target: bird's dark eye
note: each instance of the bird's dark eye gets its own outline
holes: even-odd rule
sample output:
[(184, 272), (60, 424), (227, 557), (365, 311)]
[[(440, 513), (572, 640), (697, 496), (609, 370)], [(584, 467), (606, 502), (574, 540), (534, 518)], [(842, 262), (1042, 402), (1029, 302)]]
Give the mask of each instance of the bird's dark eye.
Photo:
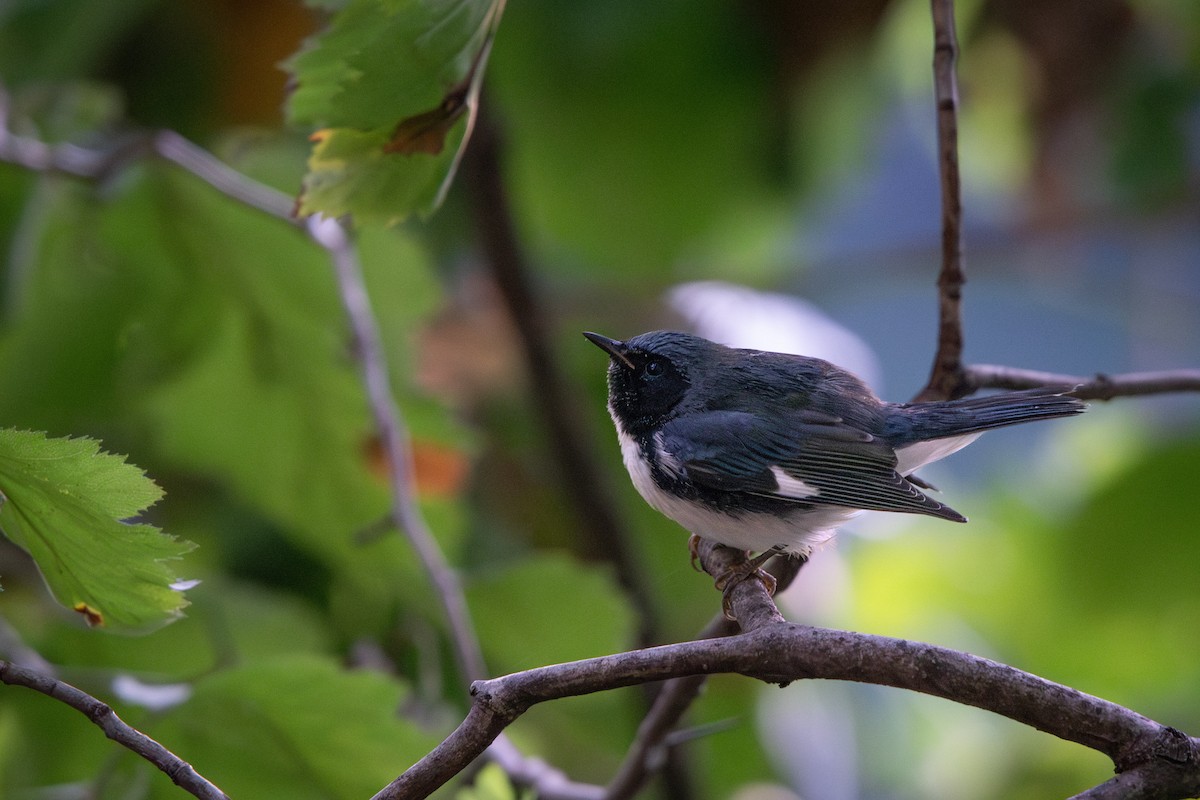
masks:
[(664, 367), (662, 362), (656, 359), (648, 362), (645, 367), (645, 374), (652, 377), (660, 375), (664, 372)]

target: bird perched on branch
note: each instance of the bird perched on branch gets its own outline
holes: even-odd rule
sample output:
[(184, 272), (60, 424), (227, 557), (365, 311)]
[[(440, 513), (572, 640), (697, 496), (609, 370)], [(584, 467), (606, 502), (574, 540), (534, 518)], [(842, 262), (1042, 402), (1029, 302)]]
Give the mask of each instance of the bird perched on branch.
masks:
[(807, 557), (815, 546), (833, 537), (837, 527), (860, 510), (920, 513), (959, 523), (967, 518), (922, 491), (931, 488), (913, 472), (968, 445), (984, 431), (1003, 426), (1082, 413), (1086, 404), (1068, 394), (1073, 386), (1052, 387), (941, 402), (895, 404), (881, 401), (854, 375), (826, 361), (795, 355), (727, 347), (687, 333), (655, 330), (621, 342), (589, 331), (583, 335), (610, 355), (608, 409), (615, 424), (624, 462), (636, 489), (650, 505), (695, 535), (735, 548), (764, 554), (750, 563), (752, 571), (775, 552)]

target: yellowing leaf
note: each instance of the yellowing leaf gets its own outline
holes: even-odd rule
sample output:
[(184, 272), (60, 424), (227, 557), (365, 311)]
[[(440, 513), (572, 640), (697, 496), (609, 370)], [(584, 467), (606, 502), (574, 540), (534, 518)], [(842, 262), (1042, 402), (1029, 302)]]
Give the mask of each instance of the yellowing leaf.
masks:
[(316, 140), (297, 208), (298, 214), (354, 215), (359, 221), (396, 223), (415, 211), (429, 213), (441, 204), (472, 127), (484, 67), (505, 0), (354, 0), (334, 15), (328, 29), (310, 41), (286, 66), (294, 73), (296, 88), (288, 103), (291, 120), (324, 127)]

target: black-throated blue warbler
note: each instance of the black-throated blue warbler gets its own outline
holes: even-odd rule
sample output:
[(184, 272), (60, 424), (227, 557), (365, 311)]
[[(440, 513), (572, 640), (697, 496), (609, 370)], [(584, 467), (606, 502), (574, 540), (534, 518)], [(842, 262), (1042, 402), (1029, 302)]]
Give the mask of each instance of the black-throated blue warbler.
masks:
[(748, 551), (808, 556), (813, 547), (832, 538), (837, 527), (860, 510), (918, 513), (962, 523), (967, 518), (921, 491), (929, 486), (914, 475), (914, 471), (967, 445), (984, 431), (1003, 426), (1082, 413), (1086, 404), (1066, 393), (1073, 387), (1052, 387), (955, 400), (902, 405), (881, 401), (854, 375), (826, 361), (795, 355), (727, 347), (687, 333), (655, 330), (621, 342), (589, 331), (583, 335), (610, 355), (608, 407), (616, 428), (624, 462), (638, 491), (650, 505), (697, 536)]

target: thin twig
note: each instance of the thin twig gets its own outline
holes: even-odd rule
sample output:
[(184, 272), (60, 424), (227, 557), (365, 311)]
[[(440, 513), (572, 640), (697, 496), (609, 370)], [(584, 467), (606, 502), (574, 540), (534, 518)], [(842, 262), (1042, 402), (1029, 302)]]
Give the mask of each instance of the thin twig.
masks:
[[(69, 143), (51, 144), (33, 138), (16, 135), (8, 129), (6, 113), (0, 115), (0, 160), (17, 165), (34, 172), (60, 174), (92, 181), (103, 181), (127, 164), (135, 162), (149, 153), (178, 166), (231, 198), (294, 226), (301, 225), (292, 215), (293, 200), (286, 194), (251, 179), (237, 171), (174, 131), (164, 130), (152, 133), (125, 137), (108, 149), (89, 149)], [(0, 108), (7, 107), (7, 92), (0, 86)]]
[(1117, 397), (1200, 391), (1200, 369), (1184, 369), (1111, 375), (1099, 374), (1091, 378), (1072, 375), (1021, 369), (1004, 366), (979, 364), (965, 367), (966, 382), (972, 389), (989, 388), (1016, 390), (1058, 385), (1077, 385), (1071, 394), (1083, 399), (1110, 400)]
[[(693, 675), (667, 680), (655, 697), (650, 709), (641, 722), (624, 759), (605, 791), (605, 800), (625, 800), (636, 795), (650, 777), (655, 765), (664, 761), (659, 757), (666, 747), (665, 740), (676, 727), (683, 715), (698, 697), (707, 679), (708, 675)], [(698, 639), (719, 638), (737, 634), (740, 630), (736, 622), (727, 619), (723, 613), (715, 616), (697, 637)]]
[(307, 228), (314, 241), (328, 251), (334, 264), (339, 291), (355, 341), (355, 350), (367, 392), (369, 404), (389, 463), (392, 500), (390, 516), (409, 541), (434, 585), (450, 627), (452, 644), (461, 674), (468, 680), (476, 680), (486, 675), (486, 669), (458, 576), (448, 563), (418, 507), (414, 489), (413, 462), (409, 434), (393, 398), (378, 327), (370, 303), (356, 249), (341, 221), (315, 215), (309, 218)]
[(934, 29), (934, 52), (933, 65), (937, 120), (940, 186), (942, 209), (942, 263), (937, 284), (939, 291), (939, 309), (937, 347), (928, 383), (914, 399), (920, 401), (952, 399), (966, 394), (962, 372), (963, 332), (961, 309), (962, 287), (966, 280), (963, 265), (961, 189), (957, 143), (957, 121), (958, 93), (956, 73), (957, 43), (953, 0), (930, 0)]
[(174, 131), (162, 129), (152, 137), (153, 151), (157, 156), (181, 168), (236, 201), (259, 210), (281, 221), (300, 227), (302, 223), (293, 216), (294, 200), (289, 196), (271, 187), (253, 180), (229, 166), (210, 153)]
[(228, 800), (226, 794), (194, 770), (190, 765), (157, 742), (121, 720), (110, 706), (77, 688), (36, 670), (26, 668), (0, 659), (0, 683), (29, 688), (42, 693), (77, 710), (102, 729), (106, 736), (145, 759), (164, 773), (178, 786), (201, 800)]
[[(418, 506), (414, 488), (414, 471), (409, 433), (392, 394), (378, 326), (373, 313), (356, 250), (342, 222), (314, 215), (306, 223), (312, 239), (331, 253), (340, 293), (350, 323), (369, 403), (389, 463), (392, 499), (390, 518), (410, 542), (434, 586), (451, 629), (451, 643), (461, 674), (470, 682), (486, 675), (486, 667), (457, 572), (448, 564)], [(488, 756), (502, 767), (515, 781), (534, 786), (540, 796), (568, 800), (593, 800), (600, 795), (600, 788), (570, 781), (561, 773), (537, 759), (527, 759), (502, 735), (488, 746)]]
[(605, 791), (602, 787), (573, 781), (564, 773), (541, 759), (525, 756), (505, 736), (499, 736), (488, 749), (486, 754), (489, 759), (500, 766), (515, 785), (531, 787), (538, 800), (602, 800)]

